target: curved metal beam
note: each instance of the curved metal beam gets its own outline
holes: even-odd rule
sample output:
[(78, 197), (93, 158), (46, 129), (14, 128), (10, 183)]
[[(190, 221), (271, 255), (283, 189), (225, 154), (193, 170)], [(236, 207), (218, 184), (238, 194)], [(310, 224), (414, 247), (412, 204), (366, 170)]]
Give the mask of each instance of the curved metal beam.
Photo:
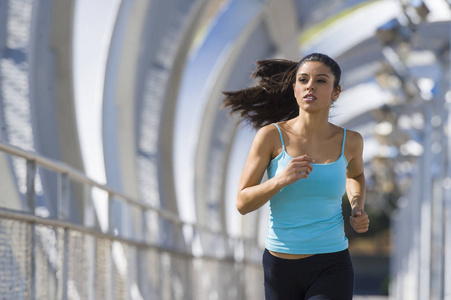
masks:
[(74, 11), (73, 2), (55, 1), (53, 6), (52, 23), (51, 47), (54, 54), (55, 72), (54, 76), (55, 80), (55, 96), (57, 104), (57, 110), (59, 129), (59, 138), (61, 145), (61, 160), (82, 171), (84, 170), (81, 154), (76, 124), (74, 100), (72, 69), (72, 43), (73, 21), (73, 13)]
[[(232, 75), (237, 63), (237, 61), (244, 50), (250, 37), (262, 23), (264, 19), (264, 11), (262, 6), (261, 10), (257, 12), (241, 31), (240, 35), (226, 53), (221, 54), (221, 60), (210, 73), (210, 79), (214, 84), (209, 87), (208, 94), (204, 97), (208, 100), (205, 105), (202, 114), (202, 120), (199, 129), (196, 151), (195, 172), (195, 196), (198, 215), (198, 221), (202, 224), (209, 224), (220, 227), (223, 231), (227, 230), (225, 225), (226, 219), (224, 201), (224, 193), (222, 193), (219, 199), (207, 199), (208, 194), (207, 192), (211, 187), (206, 184), (212, 176), (218, 176), (218, 174), (209, 174), (207, 167), (213, 163), (209, 160), (211, 156), (213, 135), (218, 133), (214, 131), (215, 125), (218, 121), (218, 110), (222, 101), (221, 91), (225, 89), (227, 82)], [(213, 209), (212, 204), (215, 211), (219, 210), (219, 220), (209, 211), (209, 207)], [(221, 202), (219, 203), (212, 203), (213, 200)], [(227, 160), (223, 164), (227, 166)], [(215, 164), (220, 162), (214, 161)]]
[(150, 2), (135, 1), (131, 2), (123, 1), (119, 9), (108, 57), (107, 71), (105, 80), (103, 126), (105, 161), (106, 172), (108, 181), (112, 186), (135, 198), (139, 197), (136, 163), (136, 154), (135, 101), (135, 83), (137, 79), (136, 67), (139, 63), (141, 48), (141, 38)]
[[(0, 195), (2, 195), (2, 204), (8, 208), (19, 209), (23, 207), (23, 203), (18, 191), (14, 176), (10, 157), (0, 153), (0, 178), (3, 178), (0, 182)], [(6, 47), (7, 29), (7, 25), (8, 19), (7, 14), (8, 10), (6, 1), (0, 1), (0, 58), (2, 58)], [(0, 141), (6, 141), (7, 139), (6, 125), (4, 120), (3, 99), (2, 93), (0, 93)], [(2, 79), (0, 76), (0, 87), (2, 84)]]
[(174, 212), (178, 212), (178, 208), (176, 198), (174, 176), (173, 153), (174, 141), (172, 137), (174, 136), (174, 127), (178, 96), (183, 75), (190, 49), (194, 40), (201, 21), (207, 7), (207, 0), (197, 1), (192, 10), (192, 11), (185, 22), (183, 31), (180, 34), (181, 38), (176, 51), (166, 87), (163, 102), (164, 104), (161, 115), (161, 123), (159, 131), (159, 149), (158, 154), (159, 158), (160, 180), (160, 188), (165, 196), (167, 203), (169, 209)]
[(273, 43), (275, 44), (280, 55), (286, 59), (299, 60), (299, 50), (297, 38), (298, 34), (298, 25), (295, 5), (293, 0), (268, 0), (266, 7), (266, 15), (265, 22), (267, 25), (269, 35)]
[[(81, 152), (75, 114), (74, 95), (72, 71), (72, 49), (74, 2), (54, 1), (53, 6), (51, 34), (51, 48), (54, 54), (54, 77), (56, 108), (58, 123), (58, 134), (61, 150), (61, 160), (75, 168), (83, 172), (84, 168)], [(79, 184), (74, 184), (73, 189), (75, 199), (83, 199), (83, 186)], [(75, 201), (72, 205), (76, 205), (81, 216), (79, 217), (82, 221), (83, 203), (80, 201)]]

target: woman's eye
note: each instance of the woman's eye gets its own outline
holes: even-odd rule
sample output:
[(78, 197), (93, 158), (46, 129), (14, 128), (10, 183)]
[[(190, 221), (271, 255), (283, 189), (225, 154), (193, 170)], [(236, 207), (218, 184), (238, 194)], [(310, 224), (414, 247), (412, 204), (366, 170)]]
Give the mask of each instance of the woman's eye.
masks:
[(326, 81), (322, 79), (318, 80), (319, 83), (325, 83)]

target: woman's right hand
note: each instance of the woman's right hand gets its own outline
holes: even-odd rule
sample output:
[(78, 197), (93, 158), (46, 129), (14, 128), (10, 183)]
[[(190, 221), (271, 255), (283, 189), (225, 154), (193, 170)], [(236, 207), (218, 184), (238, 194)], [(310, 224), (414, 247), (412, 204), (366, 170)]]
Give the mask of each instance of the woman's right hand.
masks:
[(302, 155), (296, 157), (291, 160), (283, 171), (277, 175), (278, 178), (281, 182), (283, 186), (289, 185), (301, 179), (308, 178), (309, 175), (313, 168), (312, 163), (314, 163), (313, 159), (306, 155)]
[(290, 184), (302, 178), (307, 178), (312, 169), (311, 163), (314, 162), (309, 156), (303, 155), (292, 159), (284, 170), (273, 178), (262, 182), (263, 175), (275, 154), (274, 149), (278, 147), (282, 150), (279, 133), (275, 126), (271, 125), (267, 125), (259, 130), (255, 137), (250, 150), (240, 178), (238, 189), (236, 204), (238, 211), (242, 214), (246, 214), (259, 208), (267, 202), (285, 186)]

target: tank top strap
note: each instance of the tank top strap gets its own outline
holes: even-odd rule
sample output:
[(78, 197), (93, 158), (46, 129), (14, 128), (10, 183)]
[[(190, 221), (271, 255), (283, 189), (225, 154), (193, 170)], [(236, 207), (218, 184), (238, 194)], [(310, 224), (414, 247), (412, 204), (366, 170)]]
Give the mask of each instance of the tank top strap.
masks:
[(342, 148), (341, 152), (343, 156), (344, 155), (344, 151), (346, 138), (346, 130), (347, 129), (343, 128), (344, 133), (343, 137)]
[(282, 134), (281, 130), (277, 124), (275, 123), (271, 123), (274, 125), (275, 125), (279, 132), (282, 146), (283, 151), (285, 151), (285, 148)]

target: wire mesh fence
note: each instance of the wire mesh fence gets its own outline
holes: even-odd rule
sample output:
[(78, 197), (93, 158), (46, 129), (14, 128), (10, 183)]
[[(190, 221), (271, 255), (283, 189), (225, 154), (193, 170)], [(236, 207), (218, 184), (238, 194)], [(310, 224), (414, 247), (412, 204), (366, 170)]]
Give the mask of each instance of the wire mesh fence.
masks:
[[(177, 252), (150, 245), (142, 244), (86, 230), (80, 231), (71, 224), (48, 224), (44, 218), (40, 224), (38, 217), (31, 218), (11, 211), (0, 210), (0, 299), (223, 299), (260, 299), (262, 286), (255, 287), (255, 282), (262, 282), (261, 267), (258, 262), (249, 260), (240, 260), (230, 256), (195, 256), (189, 253)], [(246, 285), (245, 281), (253, 284)]]
[[(27, 206), (22, 210), (0, 207), (0, 299), (174, 299), (263, 299), (263, 278), (260, 262), (261, 250), (255, 241), (231, 237), (223, 232), (216, 232), (201, 226), (184, 222), (170, 212), (151, 207), (147, 204), (131, 199), (89, 179), (64, 165), (41, 158), (36, 155), (0, 143), (0, 150), (28, 161), (27, 175), (29, 184), (24, 196)], [(44, 216), (36, 215), (33, 202), (35, 198), (35, 185), (30, 184), (36, 175), (36, 165), (57, 174), (64, 179), (59, 181), (58, 191), (58, 214)], [(93, 189), (100, 189), (108, 195), (107, 202), (119, 201), (128, 212), (133, 212), (133, 217), (115, 219), (117, 214), (109, 213), (109, 227), (104, 231), (92, 219), (94, 207), (90, 203)], [(75, 199), (85, 204), (84, 219), (81, 223), (75, 223), (66, 219), (68, 195), (61, 191), (72, 188), (72, 182), (84, 186), (86, 199)], [(131, 219), (135, 224), (125, 226), (120, 223)]]

